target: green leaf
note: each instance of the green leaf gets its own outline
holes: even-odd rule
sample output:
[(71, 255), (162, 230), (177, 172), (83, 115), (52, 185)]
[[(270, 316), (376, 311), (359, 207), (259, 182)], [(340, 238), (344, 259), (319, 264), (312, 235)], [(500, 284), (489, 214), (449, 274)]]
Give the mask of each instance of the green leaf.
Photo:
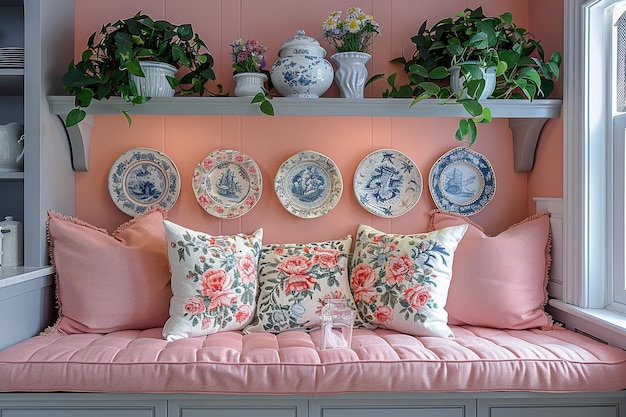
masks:
[(365, 86), (367, 86), (370, 84), (371, 84), (376, 81), (384, 78), (384, 73), (378, 73), (380, 74), (376, 74), (370, 77), (366, 83)]
[(461, 46), (452, 44), (454, 45), (448, 45), (446, 48), (446, 49), (451, 55), (455, 56), (459, 56), (463, 54), (464, 50), (465, 49)]
[(508, 64), (504, 61), (499, 61), (496, 70), (496, 77), (498, 77), (502, 75), (506, 72), (508, 68)]
[(477, 136), (477, 128), (475, 122), (469, 118), (468, 123), (468, 131), (467, 135), (468, 139), (468, 144), (470, 147), (475, 143)]
[(75, 98), (75, 102), (81, 107), (88, 107), (91, 103), (92, 100), (94, 96), (94, 92), (89, 89), (85, 88), (78, 91), (77, 92)]
[(456, 132), (455, 133), (455, 138), (457, 141), (461, 141), (467, 136), (469, 128), (469, 124), (467, 119), (461, 119), (459, 122), (458, 128)]
[(66, 126), (69, 127), (73, 126), (77, 124), (82, 121), (86, 117), (86, 113), (85, 111), (81, 109), (76, 108), (74, 109), (73, 109), (67, 114), (66, 119)]
[(464, 106), (463, 107), (467, 112), (469, 114), (473, 117), (480, 116), (483, 112), (483, 108), (479, 101), (474, 99), (462, 99), (457, 101)]
[(269, 101), (265, 101), (260, 104), (260, 109), (264, 114), (273, 116), (274, 114), (274, 109), (272, 105)]
[(409, 71), (413, 74), (420, 75), (418, 76), (424, 77), (428, 77), (429, 75), (428, 71), (422, 66), (420, 65), (414, 64), (409, 67)]
[(443, 67), (444, 66), (440, 66), (435, 68), (428, 73), (428, 77), (432, 79), (444, 79), (449, 76), (449, 72), (448, 72), (447, 68)]
[(125, 62), (126, 67), (130, 73), (135, 75), (138, 76), (143, 77), (145, 76), (142, 70), (138, 59), (136, 58)]
[(520, 73), (520, 77), (528, 79), (534, 83), (537, 87), (541, 86), (541, 79), (537, 71), (533, 68), (529, 67), (526, 67), (521, 69)]
[(194, 33), (191, 24), (184, 24), (177, 27), (176, 32), (180, 39), (184, 41), (188, 41), (192, 39)]
[(429, 82), (423, 82), (418, 85), (424, 90), (424, 94), (428, 95), (429, 96), (435, 96), (439, 93), (440, 89), (439, 85)]

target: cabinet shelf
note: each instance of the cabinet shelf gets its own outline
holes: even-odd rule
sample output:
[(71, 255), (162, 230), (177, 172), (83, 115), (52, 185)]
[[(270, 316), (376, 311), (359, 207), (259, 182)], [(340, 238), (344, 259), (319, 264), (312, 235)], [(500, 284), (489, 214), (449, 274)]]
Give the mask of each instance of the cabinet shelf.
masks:
[[(88, 109), (88, 117), (78, 125), (67, 129), (72, 151), (73, 166), (75, 170), (88, 170), (87, 162), (93, 115), (98, 114), (116, 114), (123, 110), (131, 111), (133, 115), (238, 115), (270, 117), (262, 114), (257, 104), (250, 104), (250, 97), (174, 97), (170, 98), (153, 98), (147, 103), (133, 107), (119, 98), (93, 102)], [(364, 99), (322, 98), (308, 99), (277, 97), (272, 102), (276, 116), (337, 116), (406, 117), (451, 117), (455, 118), (468, 117), (465, 111), (460, 104), (443, 104), (435, 99), (424, 100), (410, 107), (411, 99), (368, 98)], [(490, 108), (493, 118), (508, 118), (514, 141), (515, 171), (520, 172), (530, 171), (533, 165), (536, 146), (542, 127), (548, 119), (560, 117), (562, 100), (552, 99), (544, 99), (531, 101), (490, 99), (482, 103)], [(56, 114), (64, 119), (66, 114), (74, 108), (74, 96), (49, 96), (48, 101), (51, 113)]]
[(24, 68), (0, 68), (0, 96), (19, 96), (23, 95), (24, 77)]

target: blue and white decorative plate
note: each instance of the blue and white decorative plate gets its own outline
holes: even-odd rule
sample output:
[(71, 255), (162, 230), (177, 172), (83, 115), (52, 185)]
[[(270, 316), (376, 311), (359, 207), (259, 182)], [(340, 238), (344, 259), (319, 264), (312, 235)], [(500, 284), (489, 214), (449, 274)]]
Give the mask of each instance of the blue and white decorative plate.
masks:
[(467, 216), (475, 214), (482, 210), (493, 198), (496, 188), (496, 181), (495, 174), (490, 163), (482, 154), (464, 147), (458, 147), (447, 152), (438, 159), (430, 170), (429, 181), (431, 195), (436, 205), (439, 209)]
[(180, 192), (180, 176), (177, 168), (171, 159), (163, 153), (155, 149), (147, 148), (134, 148), (120, 155), (110, 168), (108, 180), (109, 193), (115, 205), (123, 212), (131, 216), (135, 216), (155, 206), (160, 206), (168, 210), (176, 203)]
[(374, 152), (365, 157), (357, 167), (354, 178), (354, 189), (358, 202), (368, 211), (378, 216), (391, 218), (401, 216), (414, 207), (421, 197), (423, 185), (422, 175), (415, 163), (406, 155), (396, 150), (390, 149), (383, 149)]
[(230, 219), (239, 217), (251, 210), (260, 199), (262, 191), (262, 174), (256, 162), (248, 155), (240, 151), (229, 149), (219, 149), (212, 152), (199, 162), (193, 173), (192, 185), (197, 201), (206, 212), (218, 218)]
[(304, 151), (290, 157), (280, 166), (275, 178), (275, 191), (283, 207), (295, 216), (303, 218), (314, 218), (324, 215), (336, 206), (342, 194), (343, 186), (342, 178), (339, 170), (334, 162), (324, 155), (313, 151)]

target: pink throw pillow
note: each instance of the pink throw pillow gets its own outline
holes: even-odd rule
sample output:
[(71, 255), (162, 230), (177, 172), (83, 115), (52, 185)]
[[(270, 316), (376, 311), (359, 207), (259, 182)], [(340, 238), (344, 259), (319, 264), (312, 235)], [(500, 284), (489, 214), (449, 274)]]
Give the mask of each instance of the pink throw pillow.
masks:
[(547, 212), (534, 215), (512, 226), (496, 236), (489, 236), (484, 233), (481, 227), (462, 216), (438, 210), (431, 211), (431, 229), (440, 229), (456, 225), (467, 224), (469, 228), (458, 245), (455, 253), (451, 281), (446, 308), (448, 315), (448, 323), (452, 325), (471, 325), (504, 329), (553, 328), (552, 318), (543, 310), (547, 300), (547, 290), (548, 272), (551, 260), (550, 256), (551, 240), (549, 216)]
[(120, 330), (162, 327), (168, 318), (169, 303), (171, 296), (167, 243), (163, 221), (166, 214), (161, 208), (155, 208), (123, 224), (111, 236), (104, 230), (77, 219), (50, 211), (47, 220), (51, 262), (56, 272), (57, 298), (60, 318), (46, 333), (107, 333)]

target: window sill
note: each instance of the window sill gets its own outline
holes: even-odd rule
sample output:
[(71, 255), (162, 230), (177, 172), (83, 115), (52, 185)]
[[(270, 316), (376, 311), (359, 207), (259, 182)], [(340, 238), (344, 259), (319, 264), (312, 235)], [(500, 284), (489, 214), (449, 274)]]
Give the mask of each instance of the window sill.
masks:
[(564, 324), (569, 329), (598, 339), (609, 344), (626, 350), (626, 315), (604, 309), (587, 309), (568, 304), (556, 299), (550, 299), (547, 310), (553, 316), (555, 320)]

